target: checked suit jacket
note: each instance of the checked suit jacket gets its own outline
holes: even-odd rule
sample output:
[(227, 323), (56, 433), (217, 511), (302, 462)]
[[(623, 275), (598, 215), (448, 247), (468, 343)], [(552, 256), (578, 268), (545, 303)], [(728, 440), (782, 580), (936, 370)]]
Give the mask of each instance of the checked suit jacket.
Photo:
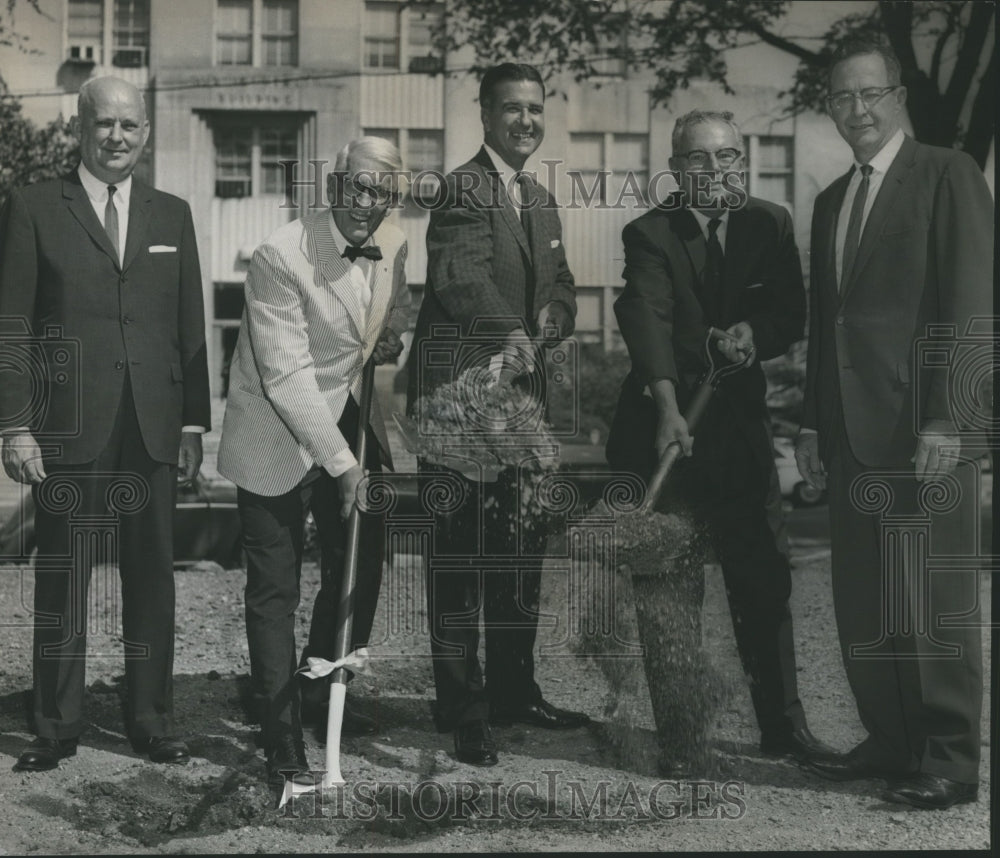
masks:
[[(574, 318), (576, 311), (574, 280), (567, 263), (557, 206), (552, 196), (536, 183), (531, 184), (531, 232), (529, 236), (486, 150), (481, 148), (475, 157), (446, 177), (446, 204), (432, 211), (427, 238), (428, 264), (426, 285), (410, 354), (408, 398), (411, 409), (416, 399), (433, 391), (439, 385), (453, 380), (465, 367), (462, 346), (472, 346), (477, 360), (499, 351), (504, 336), (519, 326), (533, 336), (540, 309), (551, 300), (563, 303)], [(422, 358), (423, 343), (443, 330), (456, 348), (452, 367), (430, 366)]]
[[(314, 464), (323, 466), (349, 445), (337, 425), (350, 394), (359, 402), (362, 370), (384, 328), (390, 324), (399, 335), (407, 330), (410, 297), (405, 277), (406, 241), (401, 230), (384, 222), (372, 237), (382, 250), (383, 260), (375, 261), (371, 305), (365, 315), (351, 283), (348, 261), (341, 257), (331, 231), (335, 229), (328, 209), (305, 216), (278, 229), (254, 251), (245, 287), (245, 307), (230, 373), (230, 383), (218, 458), (218, 471), (242, 488), (262, 496), (280, 496), (295, 487)], [(375, 396), (369, 424), (378, 440), (384, 465), (392, 465), (384, 424)]]

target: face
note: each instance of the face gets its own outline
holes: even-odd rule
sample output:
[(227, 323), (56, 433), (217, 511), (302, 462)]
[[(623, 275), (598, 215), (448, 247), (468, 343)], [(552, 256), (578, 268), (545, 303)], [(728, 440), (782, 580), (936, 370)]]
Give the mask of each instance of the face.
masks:
[(93, 84), (90, 92), (94, 97), (83, 105), (77, 123), (82, 163), (95, 177), (109, 185), (122, 181), (132, 173), (141, 155), (149, 134), (149, 125), (140, 93), (132, 87), (119, 81), (103, 81)]
[(507, 164), (516, 169), (521, 169), (528, 157), (536, 151), (544, 136), (544, 93), (540, 85), (531, 81), (504, 81), (494, 87), (490, 101), (482, 107), (481, 115), (484, 131), (484, 140)]
[[(870, 107), (866, 106), (860, 97), (855, 97), (850, 105), (844, 108), (828, 105), (831, 115), (841, 136), (851, 147), (859, 162), (865, 163), (878, 152), (900, 127), (906, 98), (906, 89), (901, 87), (886, 93)], [(863, 54), (848, 58), (833, 68), (830, 80), (830, 96), (842, 93), (857, 93), (867, 89), (884, 89), (890, 85), (884, 59), (879, 54)]]
[(328, 190), (334, 221), (342, 235), (353, 244), (361, 245), (373, 234), (384, 219), (393, 200), (393, 176), (385, 175), (386, 169), (364, 157), (349, 161), (347, 173), (342, 186), (338, 187), (339, 177), (332, 172), (328, 179)]
[[(670, 167), (679, 174), (678, 181), (686, 196), (689, 206), (713, 215), (723, 211), (722, 201), (733, 184), (733, 178), (724, 183), (723, 177), (725, 173), (743, 170), (745, 159), (737, 133), (726, 121), (708, 120), (688, 127), (683, 134), (678, 150), (669, 160)], [(729, 159), (734, 153), (738, 153), (735, 158)]]

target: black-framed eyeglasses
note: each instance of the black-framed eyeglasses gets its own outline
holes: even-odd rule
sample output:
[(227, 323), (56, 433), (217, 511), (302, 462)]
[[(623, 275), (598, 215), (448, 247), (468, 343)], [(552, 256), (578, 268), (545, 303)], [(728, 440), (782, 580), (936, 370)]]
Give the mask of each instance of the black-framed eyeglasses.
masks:
[(744, 155), (740, 150), (733, 148), (723, 148), (712, 153), (702, 150), (692, 150), (686, 153), (681, 153), (676, 157), (683, 157), (693, 166), (697, 168), (703, 168), (711, 165), (711, 161), (713, 153), (716, 163), (721, 167), (726, 168), (731, 166)]
[(830, 110), (834, 112), (847, 112), (854, 106), (856, 99), (860, 97), (866, 109), (870, 110), (887, 94), (899, 88), (899, 84), (886, 87), (871, 87), (856, 91), (841, 91), (828, 96), (826, 100)]

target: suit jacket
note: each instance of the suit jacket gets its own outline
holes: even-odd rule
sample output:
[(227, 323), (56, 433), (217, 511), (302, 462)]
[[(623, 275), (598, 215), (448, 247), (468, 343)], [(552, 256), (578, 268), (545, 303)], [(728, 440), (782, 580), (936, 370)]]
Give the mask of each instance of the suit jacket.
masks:
[[(574, 279), (567, 264), (557, 206), (552, 196), (535, 182), (532, 187), (531, 236), (527, 233), (485, 149), (481, 149), (474, 158), (446, 177), (446, 204), (432, 211), (427, 236), (428, 265), (426, 285), (411, 349), (408, 392), (410, 405), (441, 384), (451, 381), (466, 367), (464, 348), (473, 344), (476, 361), (499, 351), (504, 336), (520, 325), (533, 336), (540, 309), (551, 300), (563, 303), (574, 318), (576, 311)], [(448, 331), (444, 351), (453, 346), (454, 359), (450, 365), (439, 363), (435, 366), (421, 360), (422, 344), (444, 326)]]
[[(805, 292), (791, 218), (783, 207), (751, 197), (744, 207), (729, 212), (726, 236), (724, 277), (719, 318), (708, 318), (700, 302), (701, 280), (705, 266), (707, 242), (696, 219), (687, 209), (669, 205), (652, 209), (627, 225), (623, 231), (626, 288), (614, 304), (618, 324), (632, 360), (632, 370), (626, 378), (608, 444), (609, 463), (641, 473), (650, 470), (654, 459), (655, 407), (642, 392), (651, 380), (667, 377), (675, 382), (680, 408), (685, 408), (707, 367), (704, 344), (709, 325), (724, 329), (739, 321), (750, 322), (758, 355), (751, 367), (725, 379), (715, 396), (729, 404), (725, 412), (715, 404), (695, 436), (704, 442), (715, 424), (735, 417), (739, 430), (752, 433), (752, 445), (763, 468), (770, 465), (772, 455), (764, 428), (766, 381), (760, 362), (781, 355), (802, 336), (805, 318)], [(727, 361), (717, 350), (712, 353), (717, 366)]]
[[(218, 456), (218, 471), (242, 488), (267, 497), (283, 494), (295, 487), (314, 464), (324, 465), (349, 446), (337, 425), (350, 393), (359, 401), (363, 367), (390, 318), (397, 334), (407, 330), (406, 310), (410, 299), (405, 277), (406, 242), (401, 230), (384, 222), (373, 236), (384, 256), (373, 264), (372, 297), (366, 320), (350, 279), (350, 263), (341, 257), (331, 231), (329, 209), (311, 214), (278, 229), (254, 251), (245, 286), (245, 307), (230, 373), (230, 383)], [(388, 440), (375, 397), (369, 424), (378, 438), (384, 464), (391, 463)]]
[(5, 428), (28, 426), (41, 444), (58, 444), (45, 461), (72, 464), (92, 461), (107, 444), (128, 371), (137, 417), (147, 451), (156, 461), (176, 463), (183, 424), (210, 427), (211, 418), (201, 271), (190, 209), (184, 201), (133, 179), (124, 260), (121, 265), (75, 171), (70, 175), (14, 191), (0, 216), (0, 315), (6, 317), (0, 356), (8, 366), (27, 368), (27, 372), (7, 372), (0, 388), (0, 420)]
[[(841, 295), (835, 272), (835, 229), (851, 172), (839, 178), (817, 197), (812, 221), (809, 344), (803, 427), (819, 430), (821, 455), (828, 461), (832, 421), (839, 419), (836, 408), (840, 401), (852, 452), (863, 465), (909, 467), (916, 445), (916, 430), (928, 419), (945, 419), (968, 425), (968, 411), (951, 407), (961, 394), (948, 367), (963, 362), (955, 343), (966, 334), (971, 319), (992, 314), (993, 204), (982, 173), (971, 157), (959, 151), (920, 144), (907, 137), (884, 179), (864, 228), (851, 278)], [(944, 365), (926, 361), (927, 349), (952, 353)], [(931, 325), (953, 326), (951, 333), (928, 332)]]

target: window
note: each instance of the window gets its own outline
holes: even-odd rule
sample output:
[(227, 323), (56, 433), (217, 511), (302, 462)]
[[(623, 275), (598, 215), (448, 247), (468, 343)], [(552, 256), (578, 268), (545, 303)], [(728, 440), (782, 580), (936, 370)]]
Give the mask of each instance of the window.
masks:
[(626, 49), (626, 19), (619, 17), (620, 23), (617, 32), (611, 30), (611, 24), (609, 24), (608, 31), (602, 31), (599, 35), (596, 51), (597, 58), (593, 60), (592, 64), (597, 75), (605, 76), (622, 77), (626, 74), (626, 63), (624, 58)]
[(298, 0), (217, 0), (216, 41), (216, 62), (220, 65), (293, 66), (298, 64)]
[(392, 2), (366, 2), (365, 7), (364, 30), (364, 66), (369, 69), (402, 70), (417, 73), (437, 72), (443, 70), (443, 59), (436, 51), (433, 41), (434, 30), (441, 22), (443, 15), (443, 4), (422, 2), (407, 4)]
[(570, 173), (570, 200), (584, 204), (615, 205), (646, 201), (649, 172), (648, 135), (642, 134), (586, 132), (570, 134), (568, 166)]
[[(411, 196), (418, 201), (433, 201), (438, 197), (440, 178), (444, 171), (444, 131), (437, 129), (403, 129), (365, 128), (362, 133), (367, 136), (376, 136), (390, 141), (400, 150), (404, 173), (408, 173), (414, 184), (411, 190)], [(423, 172), (428, 172), (436, 175), (425, 175), (417, 182), (417, 176)]]
[(749, 137), (749, 149), (748, 172), (749, 192), (757, 197), (781, 204), (791, 211), (794, 203), (794, 175), (793, 146), (794, 138), (790, 136), (754, 136)]
[(67, 27), (69, 59), (98, 63), (102, 62), (103, 22), (103, 0), (69, 0)]
[(298, 159), (299, 124), (294, 120), (270, 119), (257, 123), (252, 120), (238, 121), (227, 119), (213, 128), (215, 151), (215, 197), (229, 199), (270, 194), (282, 195), (286, 193), (286, 173), (281, 162)]
[(114, 21), (112, 36), (112, 64), (119, 67), (141, 67), (148, 65), (147, 56), (149, 41), (149, 0), (115, 0)]

